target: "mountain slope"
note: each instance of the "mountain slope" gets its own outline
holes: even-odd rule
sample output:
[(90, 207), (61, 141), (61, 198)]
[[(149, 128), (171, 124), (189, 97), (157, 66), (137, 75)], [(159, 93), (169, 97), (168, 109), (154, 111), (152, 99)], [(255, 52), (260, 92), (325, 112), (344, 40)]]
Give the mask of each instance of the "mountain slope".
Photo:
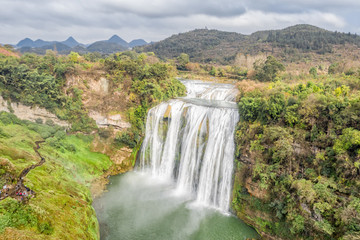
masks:
[(148, 44), (145, 40), (141, 39), (136, 39), (132, 40), (129, 44), (129, 47), (133, 48), (133, 47), (146, 45)]
[(173, 58), (179, 56), (180, 53), (186, 53), (195, 61), (209, 62), (215, 60), (222, 60), (225, 56), (229, 57), (234, 55), (234, 52), (238, 51), (237, 43), (243, 41), (247, 36), (233, 32), (226, 32), (215, 30), (197, 29), (189, 32), (174, 35), (162, 41), (140, 48), (143, 51), (150, 52), (154, 52), (162, 58)]
[(41, 39), (37, 39), (36, 42), (29, 38), (26, 38), (18, 42), (20, 43), (16, 44), (16, 47), (20, 48), (24, 47), (37, 48), (43, 48), (41, 47), (52, 45), (56, 43), (56, 44), (58, 43), (63, 44), (71, 48), (82, 44), (78, 42), (72, 37), (70, 37), (64, 41), (45, 41)]
[(280, 48), (288, 47), (298, 49), (304, 51), (314, 51), (318, 53), (323, 54), (328, 52), (332, 52), (334, 45), (352, 44), (360, 47), (360, 38), (356, 35), (334, 32), (329, 31), (314, 26), (302, 24), (301, 25), (297, 25), (280, 30), (263, 31), (254, 33), (250, 36), (252, 42), (259, 41), (270, 43), (275, 47), (282, 47)]
[(87, 51), (92, 52), (98, 52), (108, 54), (127, 50), (127, 47), (121, 46), (120, 44), (112, 42), (104, 41), (99, 41), (97, 42), (96, 42), (87, 47)]
[(127, 48), (128, 47), (128, 43), (117, 35), (114, 35), (109, 39), (106, 41), (110, 43), (115, 43)]
[(33, 40), (29, 38), (26, 38), (20, 41), (15, 45), (18, 47), (32, 47), (34, 43), (34, 41)]
[(72, 48), (73, 47), (80, 45), (81, 45), (80, 43), (75, 40), (71, 35), (69, 38), (64, 41), (60, 42), (63, 44), (67, 45), (67, 46)]
[(136, 48), (139, 51), (153, 52), (162, 58), (173, 58), (178, 56), (182, 53), (187, 53), (192, 61), (227, 63), (233, 63), (234, 59), (237, 54), (247, 54), (254, 55), (266, 53), (276, 55), (286, 61), (290, 58), (293, 52), (322, 54), (331, 53), (336, 46), (341, 45), (343, 46), (348, 45), (360, 47), (360, 37), (356, 35), (328, 31), (311, 25), (302, 24), (293, 26), (280, 30), (272, 30), (256, 32), (250, 35), (243, 35), (238, 33), (234, 33), (215, 30), (199, 29), (184, 33), (174, 35), (162, 41), (145, 46)]

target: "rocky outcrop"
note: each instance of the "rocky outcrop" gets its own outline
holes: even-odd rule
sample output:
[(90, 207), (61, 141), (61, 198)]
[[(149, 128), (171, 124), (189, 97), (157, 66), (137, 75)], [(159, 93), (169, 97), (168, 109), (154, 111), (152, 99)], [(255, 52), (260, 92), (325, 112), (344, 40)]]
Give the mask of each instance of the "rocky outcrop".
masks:
[(94, 198), (100, 196), (104, 191), (109, 181), (109, 176), (129, 171), (133, 166), (133, 150), (126, 146), (121, 148), (116, 148), (111, 144), (113, 140), (113, 136), (106, 140), (102, 139), (98, 136), (96, 136), (91, 144), (91, 150), (95, 152), (99, 152), (107, 155), (114, 164), (106, 171), (102, 177), (95, 179), (91, 184), (91, 193)]
[(74, 74), (67, 75), (66, 89), (77, 88), (82, 90), (82, 99), (85, 107), (89, 113), (89, 117), (94, 119), (98, 127), (103, 128), (111, 126), (118, 130), (130, 128), (131, 124), (123, 120), (123, 116), (118, 113), (124, 113), (127, 108), (126, 102), (127, 104), (126, 94), (118, 89), (123, 89), (120, 87), (115, 88), (112, 81), (105, 77), (106, 72), (94, 70), (89, 72), (84, 71), (80, 74), (72, 75)]
[(70, 124), (57, 118), (55, 114), (49, 112), (45, 109), (37, 106), (32, 107), (26, 106), (20, 103), (12, 103), (5, 100), (0, 96), (0, 111), (10, 112), (16, 115), (19, 119), (32, 121), (34, 122), (38, 120), (38, 119), (42, 119), (40, 120), (45, 123), (45, 122), (50, 120), (54, 123), (60, 126), (62, 126), (68, 128), (70, 127)]
[(130, 128), (131, 126), (131, 124), (127, 122), (123, 121), (120, 114), (117, 114), (105, 116), (98, 112), (94, 111), (90, 111), (89, 113), (89, 117), (93, 118), (95, 120), (98, 127), (105, 127), (112, 126), (116, 129), (123, 129)]

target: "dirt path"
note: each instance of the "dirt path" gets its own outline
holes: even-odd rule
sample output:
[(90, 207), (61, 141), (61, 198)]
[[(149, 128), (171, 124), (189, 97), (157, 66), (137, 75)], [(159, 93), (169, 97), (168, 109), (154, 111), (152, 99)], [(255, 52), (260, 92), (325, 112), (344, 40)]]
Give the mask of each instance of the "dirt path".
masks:
[(32, 148), (40, 158), (41, 159), (39, 162), (28, 167), (23, 170), (18, 177), (16, 185), (7, 185), (7, 189), (1, 189), (2, 192), (0, 196), (0, 200), (2, 200), (8, 197), (11, 197), (20, 201), (27, 201), (28, 199), (29, 198), (34, 197), (35, 194), (36, 193), (24, 185), (23, 180), (26, 175), (33, 169), (45, 163), (45, 158), (39, 153), (38, 149), (40, 149), (40, 144), (46, 141), (37, 141), (35, 142), (36, 146)]

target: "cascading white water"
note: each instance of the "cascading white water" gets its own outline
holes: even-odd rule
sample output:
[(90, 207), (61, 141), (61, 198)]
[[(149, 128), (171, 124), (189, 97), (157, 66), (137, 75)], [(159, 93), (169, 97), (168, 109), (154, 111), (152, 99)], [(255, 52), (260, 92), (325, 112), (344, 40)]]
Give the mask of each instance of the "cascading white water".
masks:
[(237, 92), (233, 85), (208, 83), (197, 81), (183, 81), (188, 91), (187, 97), (168, 101), (161, 104), (151, 109), (148, 113), (146, 127), (146, 133), (141, 152), (140, 161), (140, 166), (143, 171), (150, 170), (153, 175), (170, 179), (174, 179), (178, 190), (194, 194), (197, 203), (216, 208), (223, 212), (227, 212), (229, 208), (234, 155), (234, 134), (235, 126), (238, 121), (238, 112), (234, 100)]

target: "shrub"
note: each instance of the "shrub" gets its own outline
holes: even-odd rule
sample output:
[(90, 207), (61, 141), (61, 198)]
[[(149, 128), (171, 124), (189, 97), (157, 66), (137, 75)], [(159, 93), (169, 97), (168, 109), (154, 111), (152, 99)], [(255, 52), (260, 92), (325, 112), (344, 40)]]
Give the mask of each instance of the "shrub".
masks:
[(265, 62), (260, 64), (256, 63), (254, 63), (255, 74), (255, 78), (260, 81), (265, 82), (267, 82), (274, 81), (278, 72), (284, 71), (285, 69), (284, 65), (278, 61), (275, 57), (271, 56), (268, 56), (266, 61)]

